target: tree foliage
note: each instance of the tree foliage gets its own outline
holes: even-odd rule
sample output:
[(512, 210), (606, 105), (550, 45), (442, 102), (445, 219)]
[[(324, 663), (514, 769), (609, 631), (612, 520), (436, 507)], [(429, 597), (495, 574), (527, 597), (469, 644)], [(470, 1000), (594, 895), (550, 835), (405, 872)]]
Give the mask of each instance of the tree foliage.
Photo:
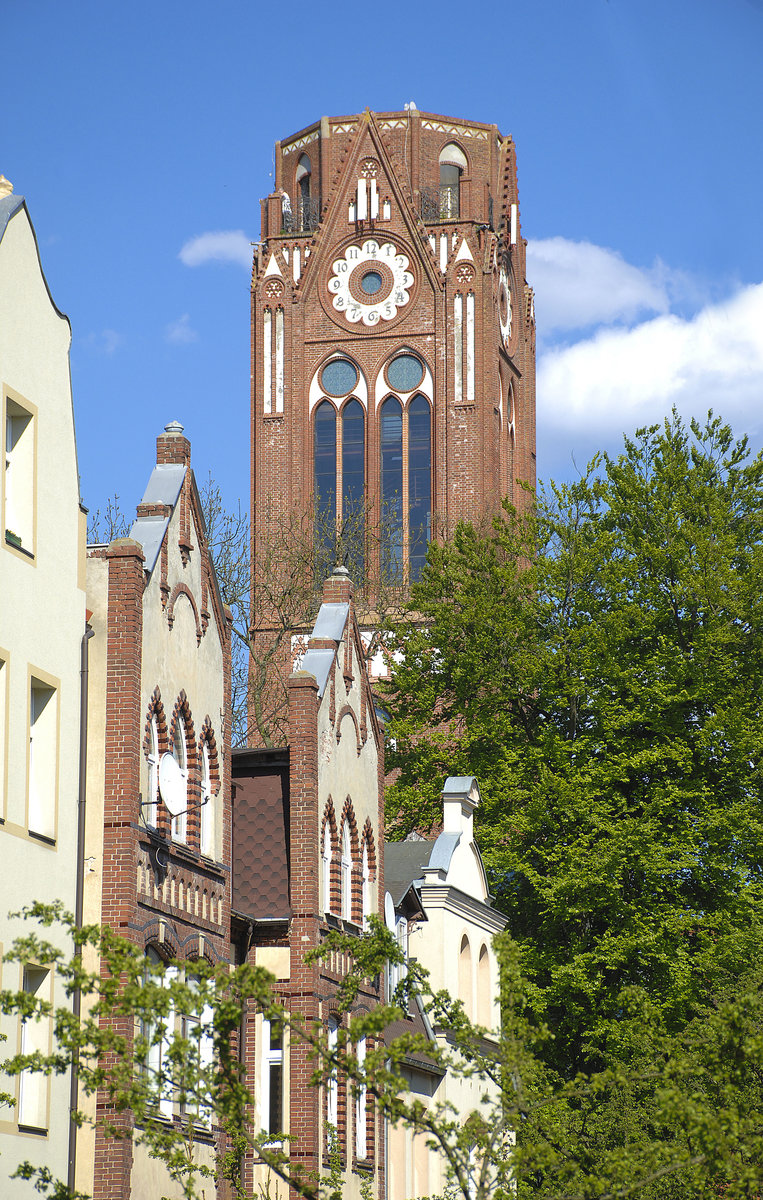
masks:
[[(412, 590), (416, 618), (398, 632), (399, 661), (387, 701), (392, 715), (390, 765), (400, 772), (389, 796), (389, 816), (400, 832), (437, 820), (436, 783), (446, 773), (477, 774), (483, 803), (478, 832), (501, 908), (508, 914), (533, 1015), (554, 1033), (540, 1049), (541, 1059), (562, 1086), (597, 1072), (622, 1071), (645, 1082), (615, 1089), (597, 1117), (572, 1103), (566, 1118), (579, 1146), (589, 1139), (593, 1165), (635, 1143), (647, 1154), (678, 1135), (680, 1104), (711, 1104), (714, 1025), (738, 1003), (750, 1016), (749, 1036), (759, 1038), (761, 870), (763, 844), (761, 711), (763, 704), (763, 463), (716, 418), (686, 427), (676, 415), (664, 424), (640, 431), (617, 459), (599, 459), (572, 485), (551, 486), (525, 521), (509, 509), (486, 535), (462, 524), (444, 544), (431, 546), (422, 582)], [(760, 1079), (754, 1071), (717, 1085), (719, 1104), (738, 1105), (737, 1130), (760, 1108)], [(654, 1196), (708, 1195), (705, 1167), (697, 1168), (702, 1181), (655, 1185)], [(725, 1186), (733, 1187), (747, 1169), (740, 1158)], [(660, 1098), (659, 1080), (668, 1079), (671, 1102)], [(537, 1194), (548, 1195), (541, 1171)]]
[[(319, 1087), (335, 1073), (353, 1094), (366, 1087), (380, 1118), (404, 1124), (438, 1150), (445, 1162), (450, 1200), (530, 1200), (615, 1200), (620, 1197), (755, 1197), (761, 1185), (760, 1077), (763, 1070), (762, 999), (753, 977), (741, 980), (735, 993), (707, 1006), (678, 1036), (661, 1040), (647, 1065), (615, 1065), (564, 1081), (544, 1062), (543, 1047), (553, 1040), (550, 1030), (536, 1019), (517, 944), (504, 934), (496, 940), (501, 968), (503, 1030), (499, 1042), (468, 1020), (461, 1004), (444, 992), (433, 992), (425, 971), (411, 962), (389, 1002), (369, 1012), (356, 1003), (362, 981), (402, 958), (394, 937), (373, 917), (371, 931), (361, 938), (333, 932), (312, 957), (343, 953), (352, 964), (338, 994), (339, 1036), (332, 1042), (325, 1027), (307, 1022), (281, 1004), (272, 975), (258, 966), (176, 962), (174, 973), (148, 963), (139, 947), (98, 926), (81, 929), (58, 907), (35, 906), (29, 911), (36, 928), (9, 948), (7, 959), (54, 967), (69, 996), (78, 988), (84, 999), (82, 1019), (75, 1018), (68, 1003), (57, 1006), (24, 992), (0, 992), (1, 1011), (52, 1023), (54, 1037), (51, 1054), (12, 1055), (1, 1066), (6, 1073), (66, 1071), (75, 1059), (85, 1094), (102, 1093), (105, 1133), (145, 1145), (188, 1199), (203, 1196), (211, 1178), (227, 1180), (237, 1200), (252, 1200), (242, 1181), (242, 1154), (249, 1151), (307, 1200), (340, 1200), (343, 1173), (334, 1155), (323, 1178), (310, 1177), (289, 1154), (289, 1138), (280, 1143), (254, 1125), (255, 1100), (236, 1052), (236, 1036), (251, 1005), (288, 1029), (288, 1041), (308, 1044), (315, 1069), (306, 1086)], [(407, 1091), (406, 1062), (422, 1054), (452, 1074), (477, 1081), (477, 1107), (469, 1114), (436, 1102), (427, 1104)], [(415, 992), (440, 1035), (437, 1046), (419, 1033), (385, 1039), (385, 1030), (408, 1010)], [(194, 1134), (212, 1124), (226, 1130), (225, 1150), (214, 1168), (195, 1159)], [(27, 1162), (16, 1172), (54, 1200), (79, 1200), (46, 1169)], [(43, 929), (60, 921), (73, 938), (74, 954), (69, 958), (47, 940)], [(82, 961), (89, 946), (98, 949), (103, 969), (85, 970)], [(161, 1118), (161, 1101), (170, 1096), (181, 1116), (173, 1122)], [(355, 1048), (361, 1036), (367, 1040), (367, 1053), (360, 1061)], [(201, 1052), (204, 1037), (214, 1040), (214, 1057)], [(629, 1138), (612, 1137), (612, 1126), (627, 1126)], [(671, 1136), (653, 1136), (658, 1127)]]

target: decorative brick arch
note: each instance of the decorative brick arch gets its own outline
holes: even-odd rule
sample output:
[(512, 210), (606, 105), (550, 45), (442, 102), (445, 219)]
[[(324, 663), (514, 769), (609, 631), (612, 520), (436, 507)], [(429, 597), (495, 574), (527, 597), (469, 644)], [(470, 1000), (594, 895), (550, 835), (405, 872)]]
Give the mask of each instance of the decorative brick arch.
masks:
[[(340, 889), (340, 863), (338, 830), (335, 811), (332, 798), (330, 796), (326, 803), (320, 829), (319, 858), (321, 873), (323, 868), (323, 851), (326, 827), (330, 829), (331, 852), (330, 875), (330, 903), (329, 908), (332, 913), (336, 913), (339, 909)], [(325, 899), (324, 895), (324, 911), (326, 910)]]
[(198, 743), (197, 751), (199, 767), (201, 769), (202, 752), (203, 746), (206, 742), (208, 748), (210, 768), (210, 778), (212, 794), (216, 795), (219, 791), (221, 784), (220, 765), (216, 738), (209, 715), (205, 715)]
[[(361, 896), (361, 881), (359, 839), (357, 822), (351, 798), (348, 796), (343, 807), (339, 827), (339, 843), (340, 849), (339, 858), (341, 871), (341, 849), (342, 833), (346, 821), (350, 834), (350, 909), (351, 919), (358, 924), (362, 905)], [(341, 878), (340, 880), (340, 899), (341, 897)]]
[[(182, 689), (173, 708), (169, 729), (169, 743), (170, 749), (174, 744), (174, 736), (178, 720), (182, 718), (185, 728), (185, 743), (187, 774), (187, 803), (188, 811), (186, 815), (186, 844), (198, 848), (199, 842), (199, 816), (200, 782), (199, 755), (193, 719), (186, 693)], [(169, 814), (165, 815), (169, 826)]]
[(341, 709), (337, 716), (335, 726), (336, 738), (337, 744), (342, 738), (341, 727), (343, 719), (349, 715), (355, 727), (357, 755), (361, 754), (363, 741), (357, 717), (353, 709), (349, 704), (345, 704)]
[(375, 840), (373, 829), (370, 818), (367, 818), (362, 831), (360, 848), (362, 860), (362, 852), (364, 847), (367, 847), (369, 871), (372, 878), (376, 878), (377, 870), (377, 860)]
[(205, 631), (200, 620), (198, 610), (194, 596), (187, 584), (180, 582), (175, 585), (172, 591), (166, 609), (166, 614), (169, 627), (173, 628), (175, 617), (175, 605), (178, 598), (182, 595), (186, 596), (190, 603), (193, 612), (196, 629), (197, 645), (200, 643)]
[[(149, 784), (144, 802), (150, 804), (153, 800), (147, 795), (150, 788), (150, 773), (149, 760), (151, 752), (151, 728), (152, 720), (156, 720), (157, 740), (157, 759), (169, 750), (169, 741), (166, 714), (158, 685), (152, 693), (147, 710), (144, 724), (143, 751), (149, 773)], [(156, 826), (162, 834), (166, 834), (168, 829), (166, 820), (167, 814), (158, 794), (158, 761), (157, 764), (156, 804), (155, 817)], [(145, 815), (142, 808), (140, 814)]]

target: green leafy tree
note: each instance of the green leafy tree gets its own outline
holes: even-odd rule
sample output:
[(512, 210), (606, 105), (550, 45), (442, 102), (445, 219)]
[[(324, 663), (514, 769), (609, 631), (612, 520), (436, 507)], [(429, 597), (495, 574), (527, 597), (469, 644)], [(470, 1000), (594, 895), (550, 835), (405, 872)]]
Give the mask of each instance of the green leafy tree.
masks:
[[(760, 980), (763, 746), (763, 467), (717, 418), (688, 427), (675, 415), (662, 426), (641, 430), (617, 459), (603, 458), (573, 485), (551, 486), (527, 520), (508, 510), (486, 535), (462, 524), (444, 544), (431, 546), (425, 571), (411, 598), (417, 617), (398, 632), (399, 661), (387, 700), (397, 780), (389, 795), (389, 817), (400, 833), (436, 820), (439, 806), (433, 781), (453, 772), (478, 775), (483, 803), (478, 832), (500, 905), (508, 915), (533, 1015), (554, 1033), (538, 1052), (562, 1087), (600, 1072), (629, 1072), (630, 1086), (616, 1088), (594, 1113), (586, 1104), (569, 1107), (564, 1134), (590, 1146), (592, 1175), (630, 1143), (649, 1153), (680, 1134), (672, 1123), (693, 1089), (712, 1091), (700, 1054), (720, 1013), (744, 995), (755, 998)], [(760, 1082), (751, 1072), (733, 1093), (738, 1125), (760, 1109)], [(697, 1191), (691, 1179), (655, 1187), (654, 1196), (712, 1195), (702, 1166)], [(670, 1078), (671, 1104), (657, 1096), (659, 1077)], [(666, 1063), (683, 1063), (673, 1078)]]
[[(100, 1090), (106, 1101), (105, 1133), (144, 1144), (188, 1198), (203, 1196), (212, 1176), (227, 1178), (238, 1200), (249, 1196), (241, 1181), (241, 1156), (249, 1150), (268, 1165), (275, 1189), (280, 1179), (309, 1200), (340, 1196), (343, 1176), (334, 1155), (322, 1180), (307, 1176), (289, 1156), (288, 1138), (281, 1146), (251, 1124), (254, 1100), (235, 1050), (235, 1036), (250, 1005), (288, 1028), (290, 1040), (308, 1044), (315, 1068), (307, 1085), (319, 1087), (337, 1071), (353, 1092), (366, 1088), (380, 1117), (408, 1126), (441, 1154), (447, 1167), (447, 1196), (469, 1200), (540, 1196), (553, 1200), (611, 1200), (628, 1195), (754, 1197), (760, 1185), (761, 1121), (751, 1099), (758, 1097), (763, 1058), (761, 991), (751, 975), (733, 995), (708, 1008), (677, 1037), (665, 1040), (648, 1069), (609, 1068), (562, 1083), (544, 1063), (542, 1049), (552, 1036), (532, 1013), (531, 990), (521, 973), (519, 947), (506, 935), (499, 939), (504, 1025), (499, 1042), (467, 1020), (461, 1005), (444, 992), (433, 993), (425, 972), (412, 962), (389, 1003), (367, 1013), (355, 1004), (362, 981), (402, 957), (393, 936), (377, 920), (361, 939), (334, 932), (314, 955), (343, 953), (352, 965), (338, 992), (338, 1009), (344, 1016), (337, 1039), (282, 1007), (272, 977), (261, 968), (194, 963), (192, 976), (151, 967), (138, 947), (99, 927), (78, 928), (61, 909), (36, 905), (30, 911), (36, 929), (9, 948), (8, 959), (55, 967), (69, 994), (79, 988), (85, 1000), (82, 1017), (23, 992), (0, 992), (1, 1011), (51, 1022), (55, 1036), (51, 1054), (11, 1055), (1, 1066), (10, 1076), (25, 1071), (62, 1072), (77, 1058), (81, 1084), (88, 1095)], [(465, 1113), (436, 1102), (427, 1104), (407, 1091), (406, 1063), (422, 1053), (451, 1073), (478, 1080), (480, 1099), (474, 1112)], [(670, 1137), (645, 1137), (634, 1122), (632, 1139), (624, 1145), (608, 1136), (614, 1108), (643, 1115), (642, 1095), (648, 1095), (652, 1124), (670, 1129)], [(385, 1031), (408, 1010), (414, 991), (421, 997), (440, 1038), (436, 1046), (417, 1033), (385, 1040)], [(194, 1131), (211, 1123), (227, 1131), (227, 1151), (212, 1169), (194, 1159)], [(16, 1172), (54, 1200), (76, 1200), (47, 1170), (28, 1162)], [(73, 938), (74, 954), (69, 960), (45, 938), (43, 929), (60, 920)], [(161, 1100), (171, 1094), (181, 1107), (183, 1119), (170, 1123), (159, 1118)], [(85, 971), (82, 956), (87, 947), (98, 948), (103, 969)], [(354, 1048), (362, 1036), (370, 1047), (360, 1062)], [(205, 1036), (214, 1040), (213, 1058), (200, 1051)], [(515, 1148), (513, 1131), (528, 1130)], [(135, 1036), (125, 1036), (125, 1017)]]

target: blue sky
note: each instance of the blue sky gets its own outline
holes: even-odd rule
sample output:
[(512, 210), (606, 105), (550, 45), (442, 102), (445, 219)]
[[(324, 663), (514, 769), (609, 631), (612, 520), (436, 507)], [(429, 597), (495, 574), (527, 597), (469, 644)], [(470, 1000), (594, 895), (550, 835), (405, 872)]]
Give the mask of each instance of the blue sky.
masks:
[(273, 143), (324, 115), (399, 108), (412, 99), (420, 109), (493, 122), (517, 142), (521, 213), (538, 320), (538, 476), (568, 477), (597, 449), (616, 450), (624, 433), (666, 414), (674, 402), (686, 416), (713, 406), (758, 448), (763, 444), (763, 235), (761, 231), (763, 0), (506, 0), (502, 3), (415, 5), (388, 0), (386, 4), (268, 5), (232, 0), (184, 1), (2, 0), (3, 98), (0, 170), (27, 199), (52, 294), (73, 325), (72, 372), (83, 500), (94, 509), (116, 492), (126, 509), (138, 502), (153, 459), (154, 438), (168, 420), (180, 419), (191, 439), (197, 474), (215, 473), (230, 504), (247, 496), (249, 379), (249, 242), (259, 238), (259, 200), (272, 188)]

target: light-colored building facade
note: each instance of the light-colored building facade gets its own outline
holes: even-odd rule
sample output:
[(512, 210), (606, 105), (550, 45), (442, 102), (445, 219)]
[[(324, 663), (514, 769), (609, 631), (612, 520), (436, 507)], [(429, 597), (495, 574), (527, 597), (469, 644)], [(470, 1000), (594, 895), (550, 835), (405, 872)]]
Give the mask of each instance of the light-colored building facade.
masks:
[[(499, 973), (492, 937), (505, 928), (506, 918), (492, 907), (485, 870), (474, 836), (474, 812), (480, 801), (475, 777), (449, 777), (443, 789), (443, 829), (436, 840), (420, 839), (385, 845), (386, 885), (394, 915), (396, 936), (408, 955), (427, 969), (433, 991), (443, 989), (463, 1003), (467, 1017), (487, 1031), (486, 1050), (500, 1031)], [(412, 1137), (411, 1131), (398, 1126), (389, 1131), (389, 1200), (446, 1194), (448, 1181), (443, 1156), (427, 1147), (425, 1136)], [(472, 1113), (488, 1113), (481, 1098), (487, 1094), (491, 1103), (499, 1097), (483, 1080), (438, 1071), (422, 1056), (405, 1067), (411, 1091), (425, 1103), (450, 1104), (466, 1123)], [(430, 1024), (425, 1011), (421, 1013), (421, 1031), (448, 1047), (448, 1032)], [(418, 1014), (411, 1013), (412, 1030)]]
[[(207, 541), (205, 525), (183, 428), (173, 421), (157, 439), (157, 459), (129, 536), (87, 550), (87, 593), (94, 636), (91, 647), (89, 698), (85, 920), (107, 924), (140, 947), (151, 961), (181, 960), (181, 969), (192, 975), (194, 961), (229, 962), (231, 827), (230, 796), (230, 615), (223, 605)], [(131, 1138), (132, 1116), (127, 1112), (116, 1116), (128, 1136), (109, 1140), (99, 1128), (81, 1132), (78, 1146), (77, 1187), (98, 1200), (139, 1200), (143, 1197), (183, 1195), (161, 1166)], [(223, 1143), (220, 1129), (197, 1120), (193, 1140), (194, 1161), (213, 1166)], [(173, 813), (166, 807), (171, 797), (160, 787), (160, 762), (174, 757)], [(179, 1103), (170, 1095), (160, 1103), (160, 1119), (182, 1124), (185, 1118)], [(99, 1094), (95, 1099), (80, 1097), (81, 1107), (101, 1119), (107, 1099)], [(131, 1020), (119, 1028), (130, 1044), (134, 1031)]]
[[(80, 502), (69, 364), (70, 324), (53, 302), (42, 269), (35, 234), (24, 199), (0, 176), (0, 412), (4, 441), (4, 459), (0, 490), (0, 862), (0, 956), (16, 936), (30, 931), (28, 923), (6, 916), (32, 902), (61, 900), (69, 911), (75, 911), (80, 766), (81, 660), (85, 630), (85, 515)], [(0, 1085), (16, 1097), (15, 1108), (0, 1107), (0, 1193), (4, 1197), (29, 1196), (29, 1184), (7, 1178), (21, 1160), (48, 1167), (57, 1178), (67, 1179), (71, 1132), (69, 1119), (70, 1077), (24, 1074)], [(62, 1004), (67, 1002), (53, 970), (8, 961), (2, 963), (1, 985)], [(1, 1020), (5, 1054), (47, 1051), (52, 1036), (49, 1022)], [(68, 953), (66, 941), (54, 930), (48, 933)]]
[[(288, 1010), (322, 1023), (331, 1039), (347, 1019), (338, 1010), (337, 991), (349, 965), (349, 955), (336, 953), (320, 962), (305, 963), (306, 952), (321, 946), (331, 929), (359, 936), (370, 914), (379, 914), (383, 895), (384, 768), (383, 739), (376, 713), (347, 573), (341, 566), (325, 581), (322, 604), (298, 669), (288, 680), (291, 739), (281, 750), (248, 750), (235, 754), (233, 895), (234, 927), (248, 938), (240, 949), (276, 976), (279, 995)], [(311, 1177), (328, 1175), (334, 1136), (345, 1200), (385, 1196), (384, 1130), (370, 1093), (354, 1097), (347, 1079), (339, 1076), (320, 1089), (311, 1084), (314, 1065), (308, 1046), (279, 1044), (261, 1017), (251, 1014), (244, 1051), (250, 1085), (256, 1097), (254, 1125), (272, 1135), (288, 1133), (291, 1158)], [(379, 980), (367, 980), (359, 992), (352, 1015), (373, 1008), (381, 999)], [(255, 1196), (268, 1185), (267, 1170), (257, 1160), (246, 1163), (245, 1182)]]

